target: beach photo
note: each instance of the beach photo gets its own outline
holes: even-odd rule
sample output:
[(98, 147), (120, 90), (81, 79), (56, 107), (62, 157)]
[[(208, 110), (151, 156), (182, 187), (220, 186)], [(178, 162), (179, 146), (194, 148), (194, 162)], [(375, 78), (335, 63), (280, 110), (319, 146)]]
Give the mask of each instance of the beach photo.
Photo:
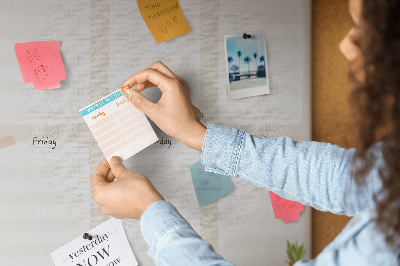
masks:
[(225, 54), (228, 84), (228, 93), (229, 99), (237, 99), (260, 95), (269, 94), (268, 70), (267, 63), (267, 58), (265, 38), (265, 32), (248, 32), (246, 33), (231, 35), (225, 35)]

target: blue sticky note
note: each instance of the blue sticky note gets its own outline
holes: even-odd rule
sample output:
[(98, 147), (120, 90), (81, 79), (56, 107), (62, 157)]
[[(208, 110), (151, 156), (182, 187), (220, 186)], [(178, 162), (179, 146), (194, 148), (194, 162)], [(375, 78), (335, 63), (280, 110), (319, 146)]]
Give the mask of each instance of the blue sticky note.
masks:
[(227, 176), (210, 172), (206, 172), (204, 165), (201, 164), (201, 161), (199, 161), (189, 166), (196, 194), (199, 204), (200, 208), (201, 208), (207, 205), (232, 191), (233, 189), (231, 181), (230, 176)]

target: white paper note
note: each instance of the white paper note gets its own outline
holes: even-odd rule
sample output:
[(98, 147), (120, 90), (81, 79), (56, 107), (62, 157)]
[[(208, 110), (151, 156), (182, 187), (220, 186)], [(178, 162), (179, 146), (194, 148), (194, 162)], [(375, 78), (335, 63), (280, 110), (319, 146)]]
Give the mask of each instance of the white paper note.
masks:
[(79, 111), (87, 124), (108, 162), (112, 156), (117, 156), (124, 160), (130, 157), (158, 140), (156, 135), (145, 115), (138, 109), (118, 90), (103, 98)]
[(136, 266), (138, 264), (127, 239), (121, 220), (112, 218), (87, 232), (89, 234), (93, 237), (91, 240), (83, 238), (83, 234), (67, 244), (52, 253), (51, 254), (55, 266), (112, 266), (117, 265)]

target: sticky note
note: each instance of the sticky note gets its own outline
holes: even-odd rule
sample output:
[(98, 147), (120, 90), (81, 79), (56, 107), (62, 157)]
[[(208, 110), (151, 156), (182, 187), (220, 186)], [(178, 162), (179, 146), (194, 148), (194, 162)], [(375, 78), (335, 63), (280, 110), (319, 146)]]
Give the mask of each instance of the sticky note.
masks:
[(112, 156), (117, 156), (124, 160), (137, 153), (158, 140), (156, 135), (144, 113), (138, 109), (118, 90), (93, 103), (79, 111), (91, 131), (91, 132), (101, 149), (108, 162)]
[(233, 190), (231, 180), (229, 176), (219, 174), (205, 171), (205, 167), (201, 164), (201, 160), (189, 166), (190, 170), (194, 187), (200, 208), (205, 206), (227, 194)]
[[(121, 220), (111, 218), (87, 232), (83, 232), (80, 236), (50, 254), (52, 258), (55, 266), (98, 265), (110, 265), (133, 266), (137, 266), (138, 264), (127, 239)], [(92, 238), (91, 240), (83, 238), (83, 233), (88, 233)]]
[(300, 219), (300, 213), (304, 210), (304, 206), (301, 203), (293, 201), (287, 200), (281, 197), (270, 191), (269, 193), (270, 195), (271, 201), (275, 216), (277, 219), (281, 219), (286, 223), (292, 222), (297, 220)]
[(33, 83), (36, 90), (60, 88), (60, 81), (66, 79), (66, 73), (60, 51), (60, 42), (56, 41), (40, 41), (36, 42), (16, 43), (14, 47), (22, 76), (25, 83)]
[(137, 0), (138, 7), (141, 14), (146, 24), (153, 36), (157, 44), (185, 34), (191, 31), (186, 21), (178, 1), (176, 0), (160, 0), (156, 1), (142, 0)]

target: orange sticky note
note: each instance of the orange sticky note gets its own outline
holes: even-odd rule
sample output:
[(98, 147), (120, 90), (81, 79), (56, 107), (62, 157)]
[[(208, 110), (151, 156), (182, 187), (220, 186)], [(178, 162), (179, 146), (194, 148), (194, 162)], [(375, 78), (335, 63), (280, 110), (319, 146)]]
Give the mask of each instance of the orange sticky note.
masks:
[(180, 6), (178, 0), (137, 0), (138, 7), (141, 14), (146, 24), (153, 36), (157, 44), (185, 34), (191, 31), (186, 21)]
[(293, 201), (290, 201), (283, 198), (270, 191), (269, 192), (275, 216), (278, 219), (282, 219), (285, 223), (289, 223), (297, 220), (300, 219), (300, 213), (304, 210), (304, 206), (301, 203)]
[(60, 51), (60, 42), (56, 41), (38, 41), (40, 42), (17, 43), (14, 47), (17, 58), (23, 79), (25, 83), (33, 83), (36, 90), (60, 88), (60, 81), (66, 79), (66, 73)]

